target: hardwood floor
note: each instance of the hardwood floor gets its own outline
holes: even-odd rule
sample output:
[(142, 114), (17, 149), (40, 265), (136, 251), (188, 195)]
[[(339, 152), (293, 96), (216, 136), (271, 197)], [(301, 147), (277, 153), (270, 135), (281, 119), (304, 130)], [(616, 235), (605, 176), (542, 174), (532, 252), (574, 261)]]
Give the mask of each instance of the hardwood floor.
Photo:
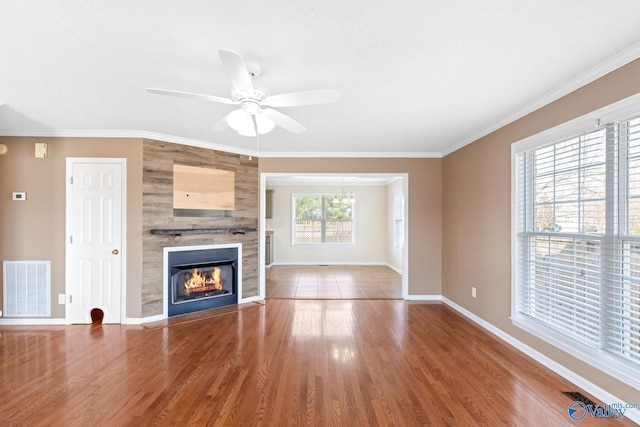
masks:
[[(571, 400), (560, 392), (578, 390), (575, 386), (506, 345), (444, 305), (412, 303), (400, 300), (309, 300), (269, 299), (263, 304), (254, 303), (181, 317), (143, 326), (0, 327), (0, 426), (138, 426), (157, 425), (322, 426), (429, 425), (473, 426), (477, 425), (548, 426), (575, 425), (566, 412)], [(578, 424), (582, 426), (631, 425), (629, 420), (598, 419), (588, 416)]]
[(275, 265), (266, 269), (265, 288), (267, 298), (328, 299), (356, 299), (360, 298), (377, 299), (402, 298), (401, 275), (387, 266), (377, 265), (292, 266), (288, 265)]

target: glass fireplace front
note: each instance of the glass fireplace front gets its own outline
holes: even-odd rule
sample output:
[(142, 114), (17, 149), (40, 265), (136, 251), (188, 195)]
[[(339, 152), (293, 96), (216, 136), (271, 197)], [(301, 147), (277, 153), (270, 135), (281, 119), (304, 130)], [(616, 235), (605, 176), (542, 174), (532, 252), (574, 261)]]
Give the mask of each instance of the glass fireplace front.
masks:
[(221, 248), (189, 249), (187, 248), (168, 252), (167, 272), (168, 312), (169, 316), (179, 315), (234, 304), (238, 302), (238, 248), (232, 247), (225, 247)]
[(217, 262), (194, 265), (185, 265), (173, 266), (174, 269), (178, 271), (172, 275), (172, 296), (171, 300), (172, 304), (179, 304), (188, 302), (199, 299), (214, 298), (228, 294), (234, 294), (234, 270), (232, 262)]

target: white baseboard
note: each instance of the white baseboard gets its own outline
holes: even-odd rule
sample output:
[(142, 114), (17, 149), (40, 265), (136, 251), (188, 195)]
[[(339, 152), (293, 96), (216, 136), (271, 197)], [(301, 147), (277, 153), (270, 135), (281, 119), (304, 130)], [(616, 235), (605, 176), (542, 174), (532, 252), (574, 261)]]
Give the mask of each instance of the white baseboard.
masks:
[(248, 303), (258, 301), (264, 301), (264, 297), (259, 295), (258, 296), (254, 296), (245, 298), (241, 298), (243, 299), (237, 304), (241, 304)]
[(405, 295), (402, 299), (409, 301), (442, 301), (442, 296), (440, 295)]
[[(441, 297), (442, 302), (448, 306), (469, 319), (494, 335), (532, 358), (551, 370), (574, 384), (600, 400), (605, 404), (621, 402), (622, 400), (605, 390), (550, 358), (506, 333), (498, 328), (445, 297)], [(640, 411), (631, 409), (625, 412), (625, 417), (640, 425)], [(640, 402), (626, 402), (629, 403), (640, 403)]]
[(346, 265), (352, 265), (354, 266), (363, 265), (369, 266), (388, 265), (384, 262), (335, 262), (331, 261), (331, 262), (314, 261), (312, 262), (272, 262), (271, 266), (277, 265), (282, 266), (323, 266)]
[(147, 323), (154, 322), (166, 319), (167, 317), (161, 314), (160, 315), (156, 315), (147, 317), (135, 318), (128, 318), (130, 317), (125, 318), (124, 323), (124, 324), (133, 325), (137, 325)]
[(402, 274), (402, 269), (394, 266), (385, 262), (322, 262), (314, 261), (312, 262), (274, 262), (271, 264), (265, 266), (267, 269), (271, 267), (276, 265), (281, 266), (338, 266), (342, 265), (357, 266), (385, 266), (391, 269), (400, 274)]
[(402, 274), (402, 269), (400, 268), (398, 268), (390, 264), (386, 263), (383, 265), (385, 265), (389, 268), (400, 274)]
[(63, 325), (67, 325), (67, 322), (65, 318), (0, 318), (0, 326), (34, 326), (38, 325), (40, 326)]

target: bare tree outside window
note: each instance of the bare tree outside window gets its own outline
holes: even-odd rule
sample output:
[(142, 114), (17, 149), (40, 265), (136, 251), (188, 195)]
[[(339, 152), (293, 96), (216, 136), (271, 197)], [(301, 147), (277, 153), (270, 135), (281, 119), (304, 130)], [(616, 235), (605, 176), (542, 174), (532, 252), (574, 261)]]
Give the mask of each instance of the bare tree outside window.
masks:
[(536, 230), (590, 233), (604, 233), (606, 214), (606, 130), (598, 131), (550, 146), (536, 151), (533, 155), (534, 167), (535, 195), (534, 210)]

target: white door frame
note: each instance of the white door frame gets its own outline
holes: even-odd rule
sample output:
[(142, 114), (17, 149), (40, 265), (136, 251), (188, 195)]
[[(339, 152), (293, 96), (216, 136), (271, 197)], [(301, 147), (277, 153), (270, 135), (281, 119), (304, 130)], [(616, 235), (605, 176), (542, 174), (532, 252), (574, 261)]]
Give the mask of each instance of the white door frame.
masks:
[[(65, 294), (66, 298), (65, 305), (69, 302), (69, 296), (72, 289), (71, 280), (71, 246), (70, 239), (72, 227), (70, 213), (72, 209), (72, 192), (71, 179), (73, 171), (73, 165), (77, 163), (100, 164), (118, 164), (122, 165), (121, 211), (122, 224), (121, 229), (121, 240), (122, 244), (120, 252), (122, 265), (121, 264), (120, 293), (121, 297), (120, 304), (120, 323), (124, 325), (126, 317), (126, 256), (127, 252), (126, 235), (126, 229), (127, 195), (126, 191), (127, 187), (126, 158), (103, 158), (66, 157), (66, 210), (65, 215), (66, 219), (65, 242)], [(71, 324), (72, 320), (70, 314), (70, 310), (65, 310), (65, 318), (67, 324)]]

